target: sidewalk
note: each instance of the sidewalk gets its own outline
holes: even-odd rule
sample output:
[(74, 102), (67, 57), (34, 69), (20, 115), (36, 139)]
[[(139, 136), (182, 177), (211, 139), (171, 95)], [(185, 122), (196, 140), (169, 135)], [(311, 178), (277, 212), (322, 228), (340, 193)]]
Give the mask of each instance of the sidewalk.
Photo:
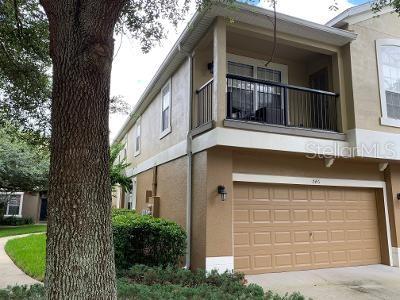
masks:
[(27, 275), (16, 266), (6, 253), (4, 248), (8, 240), (12, 239), (19, 238), (30, 235), (31, 234), (22, 234), (24, 235), (12, 236), (0, 238), (0, 289), (6, 288), (8, 286), (12, 286), (17, 284), (20, 285), (40, 283), (40, 282), (32, 278)]

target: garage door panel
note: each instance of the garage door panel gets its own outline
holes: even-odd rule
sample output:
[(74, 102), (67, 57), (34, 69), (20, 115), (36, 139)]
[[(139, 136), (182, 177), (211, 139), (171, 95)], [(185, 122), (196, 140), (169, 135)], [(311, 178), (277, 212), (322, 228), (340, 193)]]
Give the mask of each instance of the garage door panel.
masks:
[[(255, 274), (263, 272), (273, 272), (322, 268), (340, 266), (350, 266), (380, 263), (380, 249), (375, 196), (375, 190), (329, 188), (241, 183), (234, 183), (234, 245), (235, 269), (250, 274)], [(240, 198), (235, 198), (238, 189)]]

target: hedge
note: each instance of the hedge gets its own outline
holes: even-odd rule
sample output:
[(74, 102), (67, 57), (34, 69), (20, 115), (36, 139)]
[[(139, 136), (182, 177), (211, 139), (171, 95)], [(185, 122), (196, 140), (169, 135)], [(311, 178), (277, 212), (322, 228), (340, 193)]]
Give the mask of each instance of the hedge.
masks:
[(112, 222), (115, 254), (115, 262), (118, 270), (127, 269), (136, 264), (141, 264), (151, 266), (159, 266), (178, 265), (181, 258), (185, 255), (186, 249), (186, 234), (183, 228), (176, 223), (162, 219), (130, 213), (125, 213), (114, 213)]
[(16, 226), (33, 224), (34, 223), (32, 218), (20, 217), (11, 216), (9, 217), (0, 217), (0, 225), (9, 226)]

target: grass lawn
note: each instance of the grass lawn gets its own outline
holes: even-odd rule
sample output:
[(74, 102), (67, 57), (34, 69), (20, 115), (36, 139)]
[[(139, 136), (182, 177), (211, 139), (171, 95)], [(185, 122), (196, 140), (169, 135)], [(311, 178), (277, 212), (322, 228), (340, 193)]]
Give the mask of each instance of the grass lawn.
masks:
[(3, 237), (18, 235), (30, 233), (46, 232), (47, 225), (24, 225), (22, 226), (4, 226), (0, 227), (0, 238)]
[(46, 234), (38, 234), (36, 235), (31, 235), (26, 237), (18, 238), (10, 240), (6, 243), (5, 250), (9, 257), (13, 260), (15, 264), (27, 274), (32, 277), (42, 282), (44, 278), (45, 268), (46, 238)]

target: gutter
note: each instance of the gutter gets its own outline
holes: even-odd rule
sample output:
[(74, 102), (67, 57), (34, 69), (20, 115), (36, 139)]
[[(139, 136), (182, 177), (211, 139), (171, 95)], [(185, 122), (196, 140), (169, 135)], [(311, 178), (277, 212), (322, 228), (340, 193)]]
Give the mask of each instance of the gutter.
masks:
[[(168, 76), (174, 72), (172, 65), (176, 65), (186, 57), (180, 50), (181, 45), (187, 45), (190, 52), (200, 37), (194, 37), (197, 35), (201, 35), (205, 33), (199, 31), (198, 27), (210, 26), (215, 17), (220, 16), (236, 19), (245, 18), (252, 20), (256, 17), (266, 18), (272, 16), (273, 12), (262, 8), (236, 2), (237, 9), (232, 9), (232, 7), (221, 3), (215, 5), (211, 8), (196, 12), (182, 33), (148, 85), (146, 89), (135, 106), (132, 112), (114, 139), (113, 143), (120, 142), (124, 136), (130, 129), (140, 115), (146, 108), (161, 88), (162, 82)], [(277, 19), (281, 22), (292, 24), (305, 28), (319, 32), (323, 32), (331, 37), (335, 36), (343, 40), (352, 41), (358, 36), (351, 32), (315, 23), (280, 13), (277, 13)]]
[(186, 224), (187, 240), (186, 244), (187, 246), (187, 250), (185, 260), (185, 268), (190, 270), (191, 262), (191, 240), (192, 234), (191, 230), (192, 226), (192, 165), (193, 161), (192, 156), (192, 137), (191, 133), (192, 121), (193, 87), (193, 53), (190, 54), (186, 51), (179, 45), (179, 51), (185, 54), (189, 61), (189, 107), (188, 111), (189, 115), (188, 119), (187, 144), (186, 155), (187, 153), (187, 175), (186, 198)]

